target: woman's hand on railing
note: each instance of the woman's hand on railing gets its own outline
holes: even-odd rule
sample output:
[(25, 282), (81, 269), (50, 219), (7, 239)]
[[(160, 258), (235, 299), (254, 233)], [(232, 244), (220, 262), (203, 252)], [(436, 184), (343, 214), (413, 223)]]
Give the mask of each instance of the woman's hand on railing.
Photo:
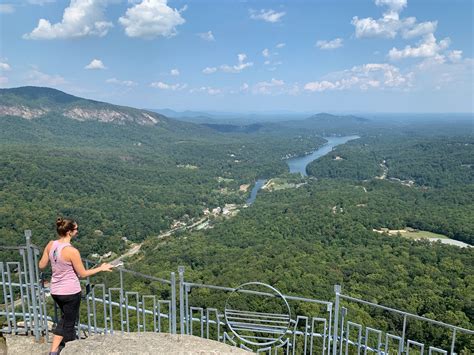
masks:
[(114, 265), (108, 263), (105, 263), (101, 264), (99, 268), (100, 268), (101, 271), (107, 272), (111, 272), (114, 267)]

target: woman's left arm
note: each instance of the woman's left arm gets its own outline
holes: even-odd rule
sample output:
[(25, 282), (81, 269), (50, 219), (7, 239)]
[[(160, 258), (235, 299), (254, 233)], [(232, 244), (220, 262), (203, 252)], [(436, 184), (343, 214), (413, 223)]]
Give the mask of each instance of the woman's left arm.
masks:
[(42, 269), (46, 268), (48, 264), (49, 260), (49, 254), (50, 246), (52, 243), (52, 241), (50, 241), (46, 246), (43, 253), (42, 257), (39, 262), (39, 268)]

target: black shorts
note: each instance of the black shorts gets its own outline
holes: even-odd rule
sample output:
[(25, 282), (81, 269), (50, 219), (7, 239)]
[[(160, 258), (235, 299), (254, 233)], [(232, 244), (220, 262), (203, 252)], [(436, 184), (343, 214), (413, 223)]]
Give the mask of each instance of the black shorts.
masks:
[(69, 295), (52, 295), (52, 297), (61, 310), (62, 315), (56, 327), (53, 331), (53, 334), (64, 337), (63, 341), (66, 342), (76, 339), (76, 335), (75, 326), (78, 319), (81, 299), (81, 291), (80, 293)]

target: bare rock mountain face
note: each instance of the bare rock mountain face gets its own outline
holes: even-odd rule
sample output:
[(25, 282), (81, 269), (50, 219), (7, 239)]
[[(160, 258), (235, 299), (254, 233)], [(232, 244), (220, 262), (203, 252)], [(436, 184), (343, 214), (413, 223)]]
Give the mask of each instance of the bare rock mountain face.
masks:
[(37, 119), (49, 114), (61, 115), (68, 118), (80, 121), (94, 121), (118, 124), (135, 123), (140, 125), (149, 126), (157, 125), (164, 120), (166, 120), (165, 116), (153, 112), (96, 101), (77, 97), (52, 88), (34, 87), (31, 86), (8, 89), (0, 89), (0, 117), (5, 116), (11, 116), (20, 117), (29, 120)]

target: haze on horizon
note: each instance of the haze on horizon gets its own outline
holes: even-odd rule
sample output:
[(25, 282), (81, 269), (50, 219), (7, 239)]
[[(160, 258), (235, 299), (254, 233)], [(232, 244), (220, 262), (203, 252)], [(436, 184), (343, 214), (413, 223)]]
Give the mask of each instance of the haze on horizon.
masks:
[(141, 0), (70, 0), (5, 0), (0, 6), (0, 88), (30, 85), (52, 87), (82, 97), (141, 108), (168, 108), (178, 111), (263, 112), (338, 112), (342, 113), (375, 112), (411, 112), (418, 113), (473, 112), (473, 1), (417, 0), (302, 1), (252, 1), (244, 2)]

